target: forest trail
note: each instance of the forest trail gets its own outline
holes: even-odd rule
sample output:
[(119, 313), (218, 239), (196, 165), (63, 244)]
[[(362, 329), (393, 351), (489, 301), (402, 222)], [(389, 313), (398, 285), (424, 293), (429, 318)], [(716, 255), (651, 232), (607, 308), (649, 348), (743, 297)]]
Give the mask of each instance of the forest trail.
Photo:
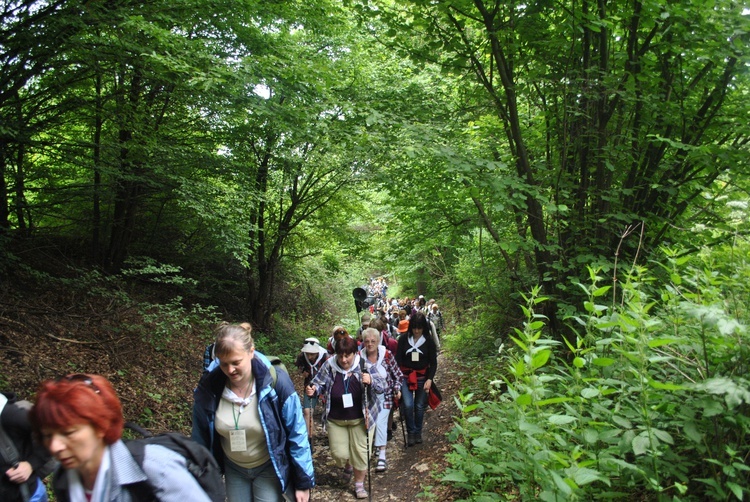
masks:
[[(438, 358), (438, 368), (435, 380), (443, 395), (443, 401), (434, 411), (428, 408), (425, 418), (423, 444), (405, 449), (403, 430), (397, 412), (395, 419), (399, 424), (387, 446), (388, 470), (384, 473), (375, 473), (375, 456), (371, 463), (372, 501), (397, 501), (438, 500), (445, 502), (457, 499), (457, 495), (451, 488), (440, 484), (439, 479), (447, 464), (444, 456), (451, 448), (445, 435), (453, 427), (453, 416), (458, 412), (453, 398), (460, 389), (460, 384), (449, 355), (440, 354)], [(336, 467), (330, 455), (327, 436), (322, 429), (319, 404), (316, 410), (315, 421), (315, 431), (313, 440), (315, 473), (317, 485), (312, 494), (312, 502), (355, 501), (353, 480), (346, 484), (340, 480), (340, 468)], [(301, 378), (295, 376), (296, 389), (301, 389)], [(417, 497), (422, 492), (429, 494), (425, 497)]]

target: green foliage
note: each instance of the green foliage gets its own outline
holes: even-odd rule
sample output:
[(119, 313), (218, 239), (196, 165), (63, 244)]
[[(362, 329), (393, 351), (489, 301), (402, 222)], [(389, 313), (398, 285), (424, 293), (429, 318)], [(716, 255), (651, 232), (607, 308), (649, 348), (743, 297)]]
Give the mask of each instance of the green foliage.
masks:
[(206, 307), (194, 302), (188, 306), (184, 306), (182, 297), (178, 296), (163, 304), (147, 303), (143, 302), (137, 306), (143, 323), (133, 327), (141, 332), (144, 340), (157, 350), (163, 350), (167, 347), (174, 337), (187, 330), (191, 330), (198, 326), (201, 331), (210, 331), (221, 319), (215, 307), (211, 306)]
[[(504, 351), (497, 359), (500, 376), (494, 385), (507, 384), (507, 391), (487, 400), (472, 402), (472, 395), (460, 395), (459, 406), (462, 412), (451, 435), (457, 441), (444, 480), (464, 489), (471, 500), (499, 500), (503, 491), (516, 486), (523, 500), (587, 500), (603, 498), (627, 498), (646, 491), (663, 500), (742, 500), (750, 481), (748, 434), (750, 430), (750, 381), (747, 377), (748, 337), (745, 317), (738, 317), (732, 312), (733, 296), (746, 296), (748, 288), (731, 278), (746, 274), (746, 263), (735, 262), (712, 269), (706, 260), (700, 262), (676, 257), (670, 252), (660, 268), (669, 272), (670, 282), (656, 284), (648, 269), (635, 267), (619, 285), (618, 303), (611, 303), (611, 291), (595, 269), (589, 269), (590, 283), (582, 287), (588, 298), (581, 313), (570, 318), (580, 334), (562, 342), (544, 337), (545, 319), (535, 311), (545, 299), (534, 289), (522, 307), (526, 317), (522, 329), (514, 329), (512, 350)], [(568, 351), (558, 350), (563, 342)]]

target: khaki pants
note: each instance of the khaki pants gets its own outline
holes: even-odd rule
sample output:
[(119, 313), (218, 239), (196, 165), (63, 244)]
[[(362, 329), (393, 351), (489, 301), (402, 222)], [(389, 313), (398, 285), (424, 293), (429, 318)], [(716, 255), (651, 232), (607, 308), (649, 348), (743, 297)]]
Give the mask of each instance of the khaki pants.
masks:
[[(331, 454), (338, 467), (344, 467), (348, 459), (353, 467), (359, 470), (367, 470), (367, 461), (371, 451), (367, 451), (367, 439), (365, 435), (365, 427), (363, 418), (355, 420), (328, 420), (327, 427)], [(374, 431), (374, 427), (368, 431), (370, 438), (370, 448), (372, 448)]]

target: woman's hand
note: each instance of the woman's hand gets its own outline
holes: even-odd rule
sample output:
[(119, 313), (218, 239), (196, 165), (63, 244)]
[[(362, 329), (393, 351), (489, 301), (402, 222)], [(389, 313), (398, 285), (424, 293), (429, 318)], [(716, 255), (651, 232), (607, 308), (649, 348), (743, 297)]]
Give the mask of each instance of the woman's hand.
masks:
[(10, 481), (17, 484), (25, 483), (29, 478), (32, 474), (33, 470), (30, 463), (26, 461), (20, 461), (16, 467), (8, 469), (6, 472), (6, 474)]
[(400, 400), (401, 398), (401, 396), (402, 394), (400, 390), (398, 391), (397, 391), (395, 395), (397, 400)]
[(372, 379), (370, 374), (368, 373), (363, 373), (362, 378), (362, 383), (366, 385), (370, 385), (372, 383)]
[(424, 390), (426, 393), (430, 389), (432, 384), (432, 380), (430, 379), (426, 379), (424, 385)]
[(310, 490), (308, 489), (306, 490), (295, 490), (295, 494), (296, 502), (308, 502), (309, 500), (310, 494)]
[(308, 397), (312, 397), (314, 396), (316, 391), (316, 387), (313, 385), (308, 385), (305, 392)]

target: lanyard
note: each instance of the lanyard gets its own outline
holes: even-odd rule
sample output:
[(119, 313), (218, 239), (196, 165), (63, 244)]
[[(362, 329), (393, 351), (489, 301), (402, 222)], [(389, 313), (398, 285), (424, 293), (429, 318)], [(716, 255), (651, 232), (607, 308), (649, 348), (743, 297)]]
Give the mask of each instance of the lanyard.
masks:
[(348, 394), (349, 393), (349, 389), (350, 377), (351, 374), (347, 374), (343, 381), (344, 385), (344, 390), (345, 390), (344, 394)]

